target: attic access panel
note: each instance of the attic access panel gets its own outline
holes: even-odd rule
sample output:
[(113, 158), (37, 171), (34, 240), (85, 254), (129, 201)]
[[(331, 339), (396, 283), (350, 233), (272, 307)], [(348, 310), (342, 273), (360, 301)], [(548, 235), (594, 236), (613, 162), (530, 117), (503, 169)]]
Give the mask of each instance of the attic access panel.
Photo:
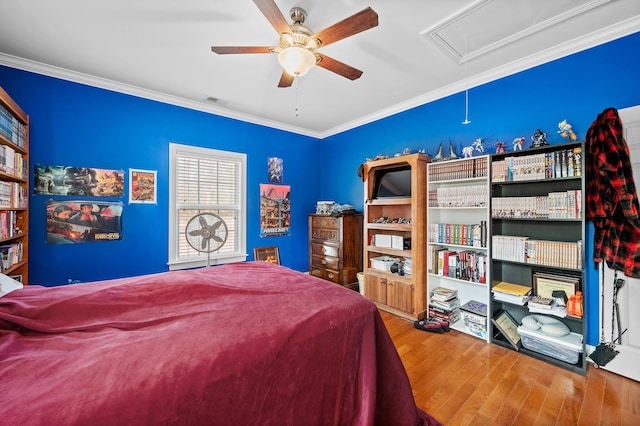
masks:
[(463, 63), (471, 59), (488, 53), (508, 44), (539, 32), (611, 1), (612, 0), (558, 0), (543, 2), (544, 6), (539, 2), (528, 0), (478, 0), (432, 27), (423, 32), (422, 36), (433, 42), (459, 63)]

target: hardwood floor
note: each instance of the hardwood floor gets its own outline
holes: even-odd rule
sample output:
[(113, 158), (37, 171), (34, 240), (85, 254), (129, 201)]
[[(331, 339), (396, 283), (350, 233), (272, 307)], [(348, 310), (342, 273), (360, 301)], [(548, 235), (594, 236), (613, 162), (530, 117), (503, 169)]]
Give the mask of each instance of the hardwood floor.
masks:
[(382, 311), (382, 317), (406, 368), (418, 406), (446, 425), (640, 425), (640, 383), (590, 366), (585, 377), (518, 353), (453, 330), (449, 333), (435, 334), (414, 329), (412, 322)]

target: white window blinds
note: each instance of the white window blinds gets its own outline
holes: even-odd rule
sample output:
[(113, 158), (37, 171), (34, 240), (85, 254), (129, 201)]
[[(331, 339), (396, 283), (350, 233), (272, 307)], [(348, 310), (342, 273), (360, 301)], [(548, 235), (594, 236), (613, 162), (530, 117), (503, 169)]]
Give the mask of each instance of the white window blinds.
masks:
[(202, 265), (206, 262), (207, 254), (199, 252), (188, 244), (184, 231), (189, 220), (197, 214), (206, 212), (218, 215), (225, 221), (228, 231), (227, 240), (220, 249), (210, 254), (212, 264), (218, 264), (246, 260), (245, 227), (245, 203), (246, 155), (237, 153), (175, 144), (170, 144), (171, 180), (170, 199), (170, 238), (169, 263), (172, 270)]

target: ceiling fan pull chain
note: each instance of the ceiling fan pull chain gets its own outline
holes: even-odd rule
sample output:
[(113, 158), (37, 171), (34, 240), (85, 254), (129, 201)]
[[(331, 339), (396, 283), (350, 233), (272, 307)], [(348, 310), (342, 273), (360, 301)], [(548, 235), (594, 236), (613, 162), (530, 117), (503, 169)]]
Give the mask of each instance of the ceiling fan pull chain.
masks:
[(295, 80), (295, 116), (297, 117), (299, 116), (298, 101), (298, 97), (299, 81), (300, 79), (296, 75)]

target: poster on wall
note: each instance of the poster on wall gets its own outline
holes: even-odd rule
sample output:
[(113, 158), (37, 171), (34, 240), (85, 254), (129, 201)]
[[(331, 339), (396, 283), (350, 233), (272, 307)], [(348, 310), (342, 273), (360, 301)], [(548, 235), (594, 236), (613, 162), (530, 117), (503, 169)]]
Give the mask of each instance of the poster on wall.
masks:
[(268, 157), (268, 182), (273, 183), (283, 183), (283, 159), (276, 157)]
[(67, 244), (118, 240), (122, 240), (122, 214), (123, 206), (122, 202), (103, 202), (97, 203), (85, 200), (79, 201), (70, 201), (48, 200), (46, 206), (47, 244)]
[(260, 237), (281, 236), (290, 234), (290, 186), (286, 185), (260, 184)]
[(157, 187), (156, 183), (157, 179), (157, 171), (142, 170), (134, 169), (129, 169), (129, 203), (152, 204), (157, 204)]
[(39, 195), (87, 196), (94, 196), (98, 197), (109, 196), (123, 196), (124, 192), (124, 170), (101, 169), (81, 167), (64, 166), (34, 165), (34, 194)]

